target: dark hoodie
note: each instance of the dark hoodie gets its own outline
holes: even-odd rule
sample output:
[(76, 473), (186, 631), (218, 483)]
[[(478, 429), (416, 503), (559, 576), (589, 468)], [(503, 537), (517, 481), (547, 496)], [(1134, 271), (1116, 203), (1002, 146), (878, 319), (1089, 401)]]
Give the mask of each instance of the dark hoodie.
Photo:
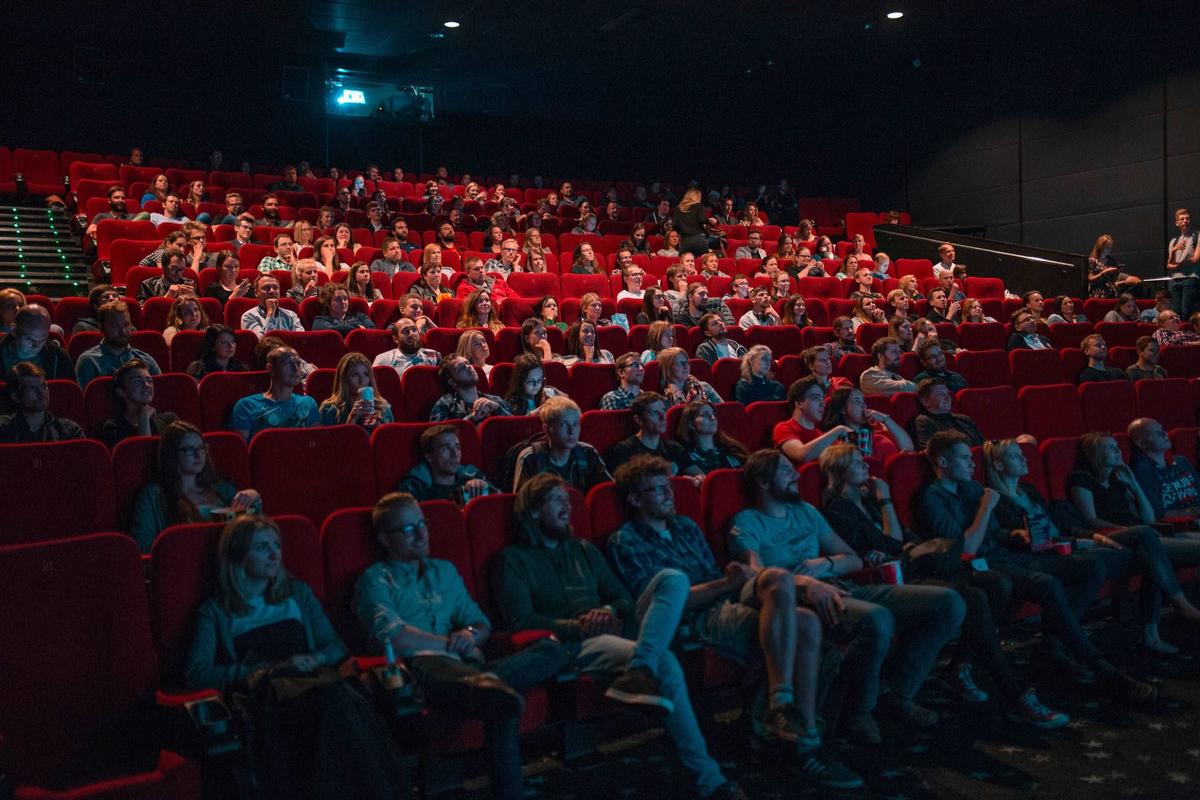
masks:
[(590, 610), (607, 606), (629, 626), (632, 621), (633, 601), (629, 593), (612, 572), (600, 551), (588, 541), (572, 537), (558, 542), (556, 547), (548, 545), (538, 526), (518, 505), (515, 516), (517, 543), (503, 550), (496, 556), (492, 569), (492, 591), (505, 627), (514, 631), (534, 629), (550, 630), (563, 641), (578, 641), (583, 638), (579, 616)]

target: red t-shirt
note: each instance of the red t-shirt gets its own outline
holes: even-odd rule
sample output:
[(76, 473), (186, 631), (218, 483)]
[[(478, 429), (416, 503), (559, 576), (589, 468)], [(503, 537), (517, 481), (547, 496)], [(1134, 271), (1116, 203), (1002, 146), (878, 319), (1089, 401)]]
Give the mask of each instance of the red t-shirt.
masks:
[(824, 432), (817, 428), (805, 428), (792, 418), (779, 423), (774, 427), (772, 437), (773, 445), (777, 448), (781, 447), (786, 441), (797, 440), (805, 444), (821, 436)]

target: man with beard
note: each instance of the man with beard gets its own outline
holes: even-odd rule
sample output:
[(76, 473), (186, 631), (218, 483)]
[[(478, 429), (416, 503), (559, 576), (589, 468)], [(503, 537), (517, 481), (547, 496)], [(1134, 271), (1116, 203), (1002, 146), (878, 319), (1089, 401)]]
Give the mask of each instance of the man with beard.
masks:
[(410, 367), (417, 365), (438, 366), (441, 356), (434, 350), (421, 347), (422, 339), (418, 324), (412, 319), (403, 317), (390, 327), (397, 348), (378, 354), (373, 362), (373, 366), (392, 367), (400, 377)]
[(161, 375), (161, 370), (152, 356), (130, 345), (133, 329), (128, 304), (119, 300), (100, 306), (98, 319), (104, 339), (100, 344), (83, 352), (76, 361), (76, 374), (81, 387), (85, 387), (92, 379), (113, 374), (119, 366), (133, 359), (138, 359), (144, 362), (151, 375)]
[(126, 220), (130, 218), (126, 210), (126, 197), (124, 188), (120, 186), (112, 186), (108, 191), (109, 211), (96, 214), (85, 231), (85, 235), (95, 237), (98, 223), (103, 220), (110, 219)]
[(286, 223), (282, 219), (279, 212), (280, 205), (280, 201), (277, 195), (273, 194), (265, 194), (261, 202), (263, 216), (255, 222), (257, 226), (277, 227), (285, 227)]
[(439, 422), (455, 419), (463, 419), (476, 424), (491, 416), (511, 416), (511, 411), (500, 397), (479, 392), (477, 387), (479, 375), (467, 359), (460, 356), (454, 356), (444, 360), (439, 370), (439, 378), (448, 391), (435, 404), (431, 412), (430, 421)]

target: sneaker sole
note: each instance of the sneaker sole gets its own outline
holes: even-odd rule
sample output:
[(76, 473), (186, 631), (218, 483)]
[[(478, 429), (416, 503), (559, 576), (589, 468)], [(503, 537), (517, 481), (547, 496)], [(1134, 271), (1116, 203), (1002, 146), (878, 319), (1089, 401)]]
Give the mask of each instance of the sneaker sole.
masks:
[(649, 708), (659, 710), (668, 715), (674, 712), (673, 702), (667, 698), (655, 695), (625, 692), (617, 689), (609, 688), (605, 693), (605, 697), (614, 701), (626, 704), (645, 706)]
[(1070, 717), (1064, 717), (1057, 721), (1050, 720), (1044, 721), (1037, 721), (1022, 717), (1015, 714), (1010, 714), (1006, 717), (1012, 721), (1020, 723), (1027, 724), (1042, 730), (1054, 730), (1064, 727), (1070, 723)]
[(859, 788), (863, 786), (865, 782), (861, 777), (848, 778), (843, 780), (837, 780), (821, 777), (807, 772), (801, 768), (793, 768), (792, 773), (800, 777), (811, 781), (827, 788), (834, 789), (842, 789), (846, 790)]

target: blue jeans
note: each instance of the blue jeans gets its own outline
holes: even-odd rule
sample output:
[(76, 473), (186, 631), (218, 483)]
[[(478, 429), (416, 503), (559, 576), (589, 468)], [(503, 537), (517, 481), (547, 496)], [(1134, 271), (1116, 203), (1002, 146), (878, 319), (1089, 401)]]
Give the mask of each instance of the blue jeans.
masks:
[(857, 632), (843, 669), (850, 692), (847, 708), (854, 713), (868, 713), (874, 709), (879, 694), (880, 674), (894, 634), (898, 640), (894, 649), (888, 677), (889, 688), (900, 697), (911, 701), (934, 665), (941, 650), (958, 632), (966, 612), (965, 602), (954, 590), (938, 586), (912, 585), (880, 585), (856, 587), (845, 601), (844, 621), (857, 625)]
[(694, 774), (701, 795), (708, 795), (726, 781), (716, 761), (709, 755), (690, 701), (682, 669), (670, 648), (681, 618), (690, 588), (688, 577), (676, 569), (664, 569), (654, 576), (636, 601), (635, 616), (639, 628), (637, 641), (606, 633), (584, 640), (575, 665), (582, 672), (611, 674), (630, 667), (642, 667), (649, 670), (658, 680), (662, 694), (674, 704), (674, 710), (666, 719), (665, 727), (672, 738), (684, 766)]
[(1174, 309), (1185, 322), (1191, 314), (1200, 309), (1200, 279), (1193, 277), (1171, 279), (1168, 283), (1168, 289), (1171, 295)]

